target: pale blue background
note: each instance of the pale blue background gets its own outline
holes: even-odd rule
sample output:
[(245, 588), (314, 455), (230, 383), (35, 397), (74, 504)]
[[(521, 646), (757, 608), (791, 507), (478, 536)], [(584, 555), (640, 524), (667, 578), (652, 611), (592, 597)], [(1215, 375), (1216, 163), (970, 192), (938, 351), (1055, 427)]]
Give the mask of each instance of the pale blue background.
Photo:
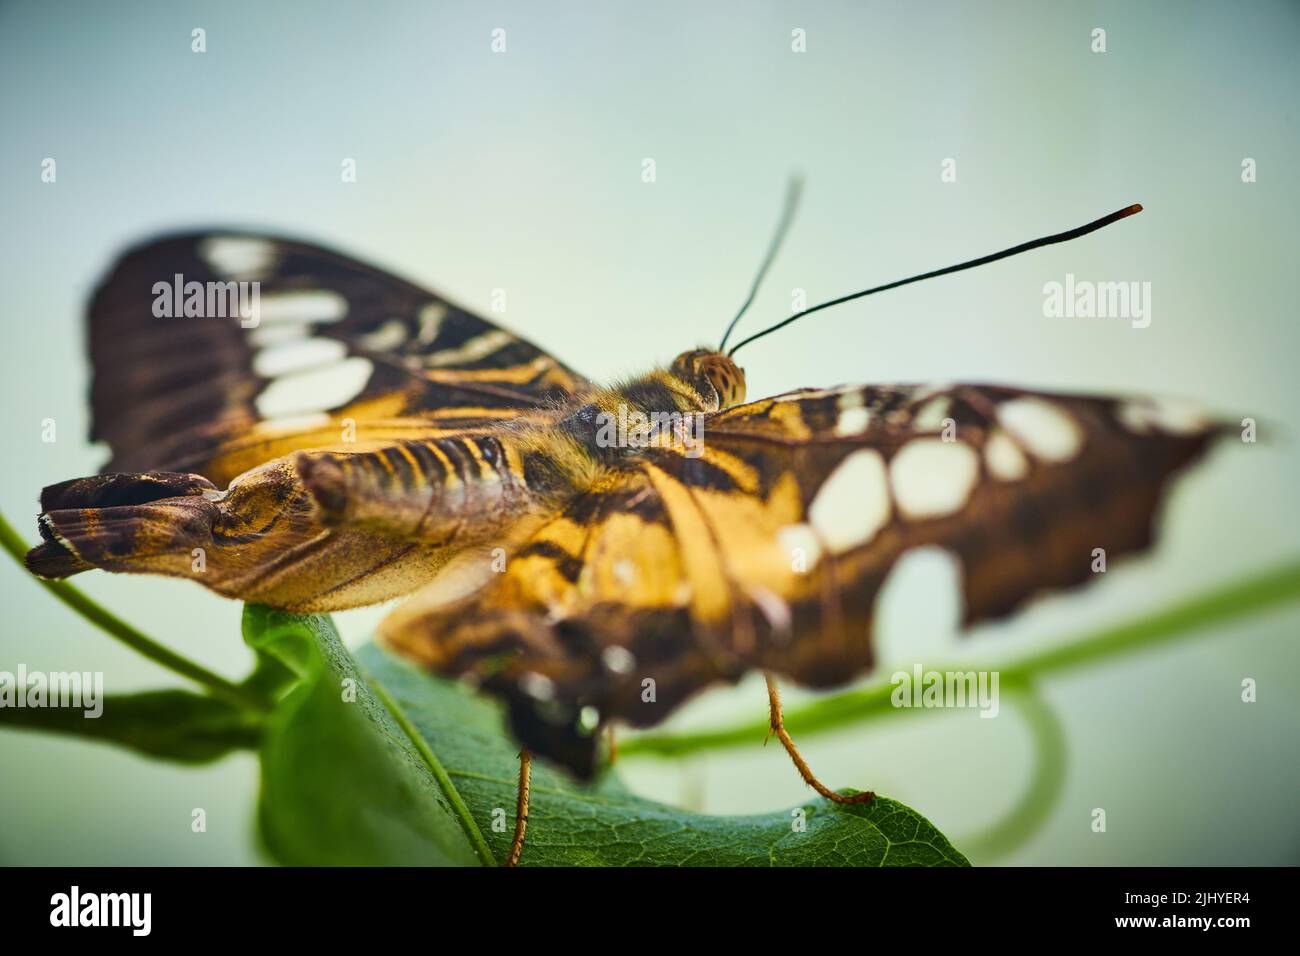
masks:
[[(795, 286), (816, 301), (1063, 229), (1140, 200), (1146, 213), (1083, 241), (823, 313), (742, 353), (752, 394), (849, 381), (987, 379), (1070, 389), (1172, 392), (1267, 423), (1272, 443), (1226, 448), (1177, 488), (1159, 551), (1113, 571), (1084, 594), (1042, 601), (1012, 625), (986, 629), (959, 647), (947, 633), (952, 607), (922, 574), (910, 607), (881, 637), (886, 664), (968, 657), (994, 660), (1154, 608), (1297, 554), (1299, 455), (1294, 436), (1296, 328), (1298, 5), (1290, 3), (1139, 3), (453, 3), (7, 3), (0, 7), (0, 282), (4, 301), (1, 508), (29, 536), (40, 486), (96, 470), (106, 452), (88, 445), (81, 312), (88, 289), (122, 246), (158, 229), (223, 222), (301, 233), (351, 250), (486, 312), (492, 288), (508, 290), (507, 322), (594, 378), (621, 376), (720, 335), (758, 262), (791, 169), (807, 177), (805, 207), (746, 328), (784, 316)], [(1065, 796), (1048, 825), (1011, 863), (1297, 863), (1297, 607), (1046, 684), (1072, 742)], [(254, 759), (245, 755), (196, 772), (55, 738), (0, 732), (0, 861), (27, 863), (253, 862)], [(997, 721), (935, 715), (805, 740), (805, 755), (831, 784), (868, 786), (917, 806), (958, 841), (1012, 805), (1028, 774), (1027, 735), (1009, 710)], [(0, 562), (0, 668), (104, 670), (114, 691), (176, 683), (61, 607), (7, 560)], [(88, 574), (76, 583), (133, 622), (221, 672), (240, 675), (250, 659), (238, 636), (239, 607), (186, 584)], [(646, 793), (722, 813), (790, 807), (808, 794), (778, 749), (756, 747), (681, 764), (627, 763), (626, 777)], [(1069, 271), (1084, 279), (1151, 281), (1155, 320), (1140, 332), (1119, 321), (1044, 319), (1041, 286)], [(702, 698), (675, 725), (761, 717), (766, 705), (760, 682)], [(377, 611), (339, 616), (352, 640), (368, 633)], [(1259, 679), (1259, 703), (1239, 703), (1241, 678)], [(1091, 808), (1107, 808), (1109, 833), (1089, 832)], [(208, 833), (190, 833), (191, 808), (207, 809)], [(1090, 30), (1108, 30), (1108, 53), (1090, 53)], [(207, 29), (208, 53), (190, 53), (190, 30)], [(505, 27), (509, 52), (492, 55), (489, 32)], [(359, 182), (340, 183), (342, 158), (357, 159)], [(939, 182), (943, 158), (957, 158), (958, 183)], [(58, 160), (57, 184), (39, 181), (44, 156)], [(57, 420), (58, 442), (40, 443), (40, 419)], [(1240, 161), (1258, 160), (1259, 182), (1241, 183)], [(641, 183), (642, 158), (657, 160), (658, 182)], [(807, 30), (807, 53), (790, 52), (793, 28)]]

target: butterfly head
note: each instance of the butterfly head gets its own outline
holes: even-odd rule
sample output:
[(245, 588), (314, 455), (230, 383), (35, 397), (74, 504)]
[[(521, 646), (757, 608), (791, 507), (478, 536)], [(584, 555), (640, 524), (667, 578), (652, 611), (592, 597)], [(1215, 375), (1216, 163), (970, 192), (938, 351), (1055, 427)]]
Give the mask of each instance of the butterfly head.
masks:
[(720, 410), (743, 402), (745, 397), (745, 373), (732, 359), (718, 351), (703, 348), (682, 353), (673, 361), (670, 371), (690, 385), (705, 398), (706, 403), (716, 396), (716, 409)]

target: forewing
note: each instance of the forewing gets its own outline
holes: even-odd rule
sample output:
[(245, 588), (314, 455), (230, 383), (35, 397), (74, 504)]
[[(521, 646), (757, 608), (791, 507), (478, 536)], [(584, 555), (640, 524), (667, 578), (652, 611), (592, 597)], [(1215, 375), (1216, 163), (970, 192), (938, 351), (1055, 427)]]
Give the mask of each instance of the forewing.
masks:
[[(427, 433), (430, 427), (454, 430), (515, 417), (586, 386), (582, 379), (534, 345), (409, 282), (317, 245), (262, 235), (210, 231), (171, 236), (136, 247), (124, 255), (95, 293), (89, 313), (89, 340), (94, 373), (92, 438), (108, 442), (113, 452), (105, 472), (164, 470), (201, 473), (221, 484), (255, 464), (300, 449), (354, 440), (389, 441)], [(202, 289), (203, 315), (184, 315), (186, 290)], [(244, 314), (226, 308), (238, 292)], [(248, 308), (253, 286), (256, 282), (256, 309)], [(340, 437), (347, 427), (359, 434)]]
[(449, 607), (407, 606), (387, 620), (382, 633), (399, 649), (442, 673), (468, 676), (507, 699), (514, 728), (526, 745), (585, 774), (593, 769), (595, 721), (620, 719), (636, 725), (652, 725), (701, 688), (763, 668), (818, 688), (844, 684), (873, 666), (872, 621), (881, 586), (904, 553), (932, 545), (952, 553), (962, 570), (966, 622), (1007, 613), (1036, 592), (1089, 579), (1100, 548), (1108, 559), (1146, 547), (1166, 479), (1200, 454), (1215, 429), (1209, 421), (1171, 406), (1037, 393), (987, 386), (899, 387), (805, 391), (719, 413), (705, 423), (702, 457), (675, 448), (653, 449), (633, 469), (613, 475), (536, 534), (489, 587)]

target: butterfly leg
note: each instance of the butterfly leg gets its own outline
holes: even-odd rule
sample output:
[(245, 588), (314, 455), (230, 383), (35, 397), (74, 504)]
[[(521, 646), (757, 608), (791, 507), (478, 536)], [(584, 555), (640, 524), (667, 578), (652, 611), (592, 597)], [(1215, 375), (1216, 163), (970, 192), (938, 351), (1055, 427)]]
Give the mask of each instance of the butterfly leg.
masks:
[(791, 737), (784, 726), (779, 692), (775, 679), (769, 674), (765, 675), (770, 707), (769, 736), (774, 733), (782, 744), (804, 781), (822, 796), (834, 802), (852, 804), (869, 802), (874, 799), (874, 793), (869, 791), (857, 793), (850, 796), (841, 795), (831, 790), (819, 781), (799, 752)]
[(525, 748), (520, 751), (519, 758), (520, 764), (517, 794), (516, 823), (512, 841), (504, 866), (513, 867), (517, 865), (522, 852), (528, 819), (531, 766), (531, 752)]

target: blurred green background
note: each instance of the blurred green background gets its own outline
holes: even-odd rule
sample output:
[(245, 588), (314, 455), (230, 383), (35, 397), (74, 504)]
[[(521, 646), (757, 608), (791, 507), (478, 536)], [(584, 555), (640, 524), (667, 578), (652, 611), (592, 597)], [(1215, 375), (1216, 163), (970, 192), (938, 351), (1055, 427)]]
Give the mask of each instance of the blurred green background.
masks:
[[(1297, 182), (1300, 7), (1292, 2), (1126, 3), (259, 3), (3, 4), (0, 8), (0, 177), (5, 467), (0, 472), (0, 508), (31, 539), (40, 487), (97, 470), (107, 452), (89, 444), (82, 310), (92, 285), (123, 245), (162, 229), (218, 223), (268, 228), (324, 241), (415, 279), (486, 315), (493, 288), (508, 291), (506, 323), (593, 378), (615, 378), (717, 337), (740, 301), (768, 238), (789, 172), (805, 174), (805, 201), (787, 245), (742, 332), (785, 316), (796, 287), (812, 302), (995, 250), (1142, 201), (1145, 214), (1078, 242), (828, 311), (742, 352), (752, 396), (842, 382), (981, 380), (1090, 391), (1173, 393), (1263, 423), (1264, 443), (1226, 446), (1175, 488), (1157, 552), (1113, 568), (1085, 592), (1040, 600), (1018, 619), (957, 639), (943, 570), (918, 562), (880, 634), (884, 669), (962, 659), (996, 662), (1209, 589), (1300, 553), (1295, 407)], [(1043, 687), (1069, 738), (1064, 794), (1041, 831), (1016, 851), (975, 863), (1300, 863), (1297, 658), (1295, 604), (1140, 656), (1054, 678)], [(189, 771), (67, 739), (0, 730), (0, 863), (257, 863), (252, 755)], [(873, 787), (926, 813), (957, 845), (1013, 806), (1032, 769), (1029, 734), (1006, 705), (996, 721), (959, 713), (893, 719), (801, 740), (810, 764), (833, 786)], [(103, 670), (110, 692), (178, 683), (61, 607), (9, 560), (0, 561), (0, 669)], [(185, 583), (90, 573), (75, 583), (144, 630), (231, 677), (251, 662), (238, 631), (240, 608)], [(745, 813), (794, 805), (808, 793), (778, 748), (755, 746), (681, 761), (627, 760), (620, 769), (639, 792), (712, 812)], [(1065, 277), (1152, 282), (1153, 323), (1044, 318), (1042, 285)], [(766, 703), (760, 679), (701, 697), (670, 723), (677, 730), (763, 717)], [(335, 616), (350, 641), (365, 639), (382, 608)], [(1240, 702), (1244, 677), (1259, 680), (1258, 703)], [(207, 810), (207, 833), (190, 832), (192, 808)], [(1090, 831), (1092, 808), (1107, 809), (1107, 833)], [(207, 53), (190, 52), (193, 28), (207, 30)], [(43, 158), (57, 160), (57, 183), (41, 183)], [(1244, 157), (1258, 162), (1258, 182), (1240, 181)], [(356, 159), (357, 182), (340, 182), (343, 159)], [(41, 443), (44, 418), (56, 419), (58, 441)], [(1106, 29), (1106, 53), (1091, 52), (1093, 28)], [(957, 182), (940, 182), (944, 159), (956, 159)], [(506, 53), (489, 49), (496, 27), (506, 29)], [(656, 160), (657, 182), (641, 181), (644, 158)], [(791, 51), (792, 30), (806, 31), (806, 53)]]

